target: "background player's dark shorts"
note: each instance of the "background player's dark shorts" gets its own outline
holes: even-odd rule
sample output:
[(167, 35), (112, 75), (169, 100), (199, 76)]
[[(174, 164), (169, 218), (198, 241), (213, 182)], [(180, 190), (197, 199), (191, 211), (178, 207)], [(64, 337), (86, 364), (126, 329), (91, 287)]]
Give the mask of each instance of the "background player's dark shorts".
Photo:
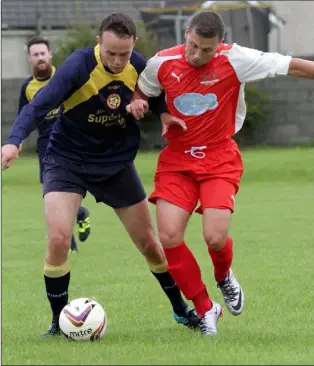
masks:
[(46, 151), (41, 149), (36, 152), (38, 152), (39, 166), (39, 175), (40, 183), (43, 183), (43, 179), (44, 165), (43, 158), (44, 160), (45, 153)]
[(45, 155), (49, 140), (49, 138), (44, 138), (42, 139), (38, 139), (37, 142), (37, 151), (39, 162), (39, 175), (40, 183), (43, 183), (44, 162), (44, 160), (43, 162)]
[(96, 202), (102, 202), (113, 208), (120, 208), (130, 206), (140, 202), (146, 198), (146, 194), (138, 175), (133, 162), (111, 165), (103, 167), (97, 171), (86, 172), (86, 166), (83, 171), (72, 169), (65, 163), (57, 161), (51, 156), (47, 156), (44, 160), (45, 164), (43, 178), (44, 178), (43, 191), (44, 195), (49, 192), (70, 192), (77, 193), (85, 197), (87, 191), (91, 193), (95, 198)]

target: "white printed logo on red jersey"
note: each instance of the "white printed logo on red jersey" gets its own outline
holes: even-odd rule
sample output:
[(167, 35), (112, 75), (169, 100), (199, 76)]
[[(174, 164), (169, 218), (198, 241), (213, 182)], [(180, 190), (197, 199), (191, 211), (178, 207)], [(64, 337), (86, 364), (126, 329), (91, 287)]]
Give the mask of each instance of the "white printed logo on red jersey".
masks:
[(176, 73), (172, 72), (171, 75), (172, 76), (178, 80), (179, 83), (180, 81), (180, 79), (183, 75), (183, 73), (182, 73), (178, 76)]
[(218, 107), (218, 103), (216, 94), (210, 93), (204, 95), (197, 93), (186, 93), (175, 98), (173, 102), (174, 105), (179, 112), (186, 116), (198, 116), (210, 110), (216, 109)]

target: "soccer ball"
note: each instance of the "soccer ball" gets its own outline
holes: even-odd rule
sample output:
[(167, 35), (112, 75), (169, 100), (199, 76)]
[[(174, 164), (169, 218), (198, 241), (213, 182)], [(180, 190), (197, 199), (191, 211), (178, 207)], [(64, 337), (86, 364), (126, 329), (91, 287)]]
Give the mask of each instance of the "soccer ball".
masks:
[(88, 341), (86, 340), (94, 341), (98, 340), (104, 335), (107, 325), (107, 319), (106, 314), (102, 306), (98, 302), (93, 299), (85, 298), (79, 298), (73, 300), (63, 308), (59, 318), (59, 325), (62, 332), (67, 339), (78, 341)]

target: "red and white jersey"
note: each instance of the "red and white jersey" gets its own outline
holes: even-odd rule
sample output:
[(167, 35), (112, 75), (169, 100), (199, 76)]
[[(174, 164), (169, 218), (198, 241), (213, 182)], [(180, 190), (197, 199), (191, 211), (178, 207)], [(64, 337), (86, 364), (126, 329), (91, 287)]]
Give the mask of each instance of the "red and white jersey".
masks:
[(192, 67), (185, 59), (185, 46), (181, 45), (161, 51), (149, 60), (145, 69), (141, 74), (138, 81), (138, 85), (142, 92), (149, 97), (158, 96), (165, 89), (167, 106), (170, 113), (184, 120), (187, 125), (187, 131), (183, 132), (179, 126), (171, 126), (166, 136), (169, 145), (188, 146), (215, 145), (232, 136), (241, 129), (246, 115), (246, 109), (244, 88), (245, 83), (279, 75), (287, 75), (291, 58), (277, 53), (267, 53), (233, 44), (222, 44), (208, 64), (198, 68)]

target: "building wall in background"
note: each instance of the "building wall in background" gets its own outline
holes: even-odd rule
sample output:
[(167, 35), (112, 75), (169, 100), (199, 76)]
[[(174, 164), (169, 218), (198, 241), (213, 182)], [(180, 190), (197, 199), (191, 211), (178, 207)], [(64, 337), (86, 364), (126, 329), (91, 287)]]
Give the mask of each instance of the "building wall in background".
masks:
[[(19, 78), (26, 78), (30, 75), (31, 71), (29, 63), (27, 59), (27, 49), (26, 47), (27, 41), (30, 37), (35, 35), (35, 31), (21, 30), (3, 30), (1, 40), (2, 38), (1, 51), (2, 64), (1, 77), (2, 79)], [(55, 49), (55, 41), (65, 32), (62, 30), (53, 30), (49, 31), (44, 31), (40, 34), (49, 40), (51, 45), (52, 51), (56, 50)]]
[(270, 32), (269, 39), (270, 51), (278, 51), (285, 54), (289, 54), (295, 56), (314, 56), (314, 1), (266, 1), (266, 3), (271, 3), (273, 7), (280, 17), (281, 17), (287, 22), (283, 29), (280, 30), (280, 34), (278, 36), (278, 32), (275, 28)]

